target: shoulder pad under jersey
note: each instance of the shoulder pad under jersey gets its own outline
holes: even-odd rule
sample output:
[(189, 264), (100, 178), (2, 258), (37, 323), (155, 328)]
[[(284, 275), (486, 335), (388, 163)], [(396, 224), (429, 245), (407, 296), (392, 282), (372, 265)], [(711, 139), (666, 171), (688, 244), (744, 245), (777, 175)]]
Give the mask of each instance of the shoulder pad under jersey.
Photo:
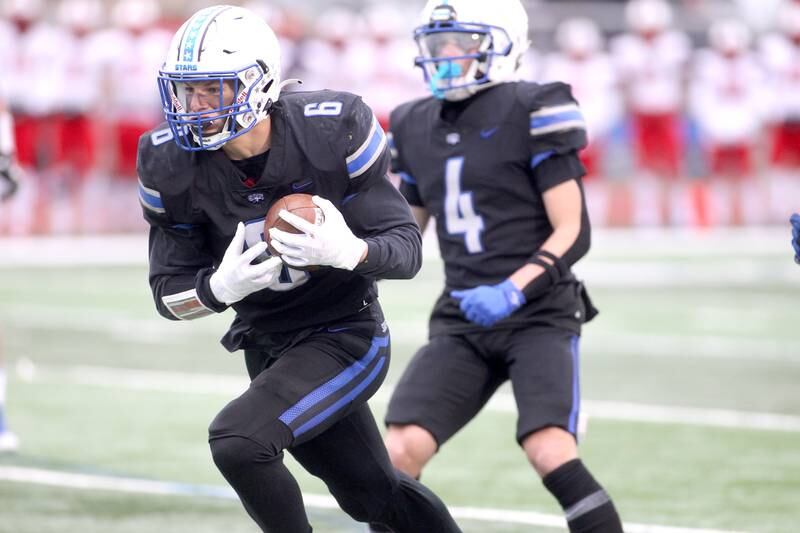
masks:
[(139, 140), (137, 158), (138, 189), (139, 198), (145, 218), (152, 223), (166, 223), (187, 222), (190, 214), (190, 189), (195, 173), (196, 154), (181, 149), (173, 140), (173, 133), (165, 123), (143, 134)]
[(434, 117), (438, 116), (441, 105), (439, 101), (432, 97), (424, 97), (403, 103), (391, 111), (389, 121), (389, 130), (387, 137), (392, 159), (392, 171), (397, 172), (402, 171), (403, 154), (402, 156), (403, 145), (407, 135), (414, 135), (416, 131), (429, 125)]
[(386, 149), (385, 135), (372, 110), (357, 95), (346, 92), (324, 90), (305, 92), (295, 92), (282, 95), (278, 103), (286, 120), (290, 123), (294, 135), (306, 157), (318, 167), (327, 170), (345, 167), (350, 181), (356, 178), (365, 179), (371, 176), (385, 175), (388, 165), (388, 155), (384, 156)]
[(570, 86), (561, 82), (541, 84), (520, 81), (517, 86), (518, 97), (528, 114), (531, 151), (536, 154), (547, 152), (562, 154), (579, 150), (585, 147), (587, 142), (585, 121), (577, 102), (572, 95)]

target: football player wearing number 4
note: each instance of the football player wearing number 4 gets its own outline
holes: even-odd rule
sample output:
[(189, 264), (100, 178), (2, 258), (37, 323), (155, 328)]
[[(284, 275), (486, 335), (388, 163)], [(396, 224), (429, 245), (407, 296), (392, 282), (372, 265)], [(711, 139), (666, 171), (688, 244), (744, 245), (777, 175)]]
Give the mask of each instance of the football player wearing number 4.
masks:
[[(329, 91), (281, 94), (278, 40), (263, 20), (239, 6), (212, 6), (193, 15), (176, 33), (158, 77), (167, 125), (141, 137), (138, 157), (139, 193), (144, 215), (150, 226), (150, 283), (158, 311), (167, 318), (189, 320), (234, 308), (234, 321), (221, 342), (230, 351), (241, 349), (251, 381), (249, 389), (222, 409), (208, 428), (213, 461), (238, 494), (245, 509), (264, 532), (303, 533), (311, 530), (298, 484), (283, 462), (284, 449), (312, 474), (322, 479), (343, 510), (358, 521), (377, 521), (398, 532), (459, 532), (443, 503), (421, 483), (393, 469), (366, 401), (385, 379), (390, 353), (389, 333), (376, 297), (376, 278), (411, 278), (420, 267), (421, 237), (405, 200), (386, 178), (389, 156), (384, 134), (370, 109), (353, 94)], [(323, 224), (300, 236), (271, 229), (271, 244), (283, 257), (269, 257), (263, 235), (265, 214), (276, 200), (293, 192), (310, 193), (326, 217)], [(286, 221), (305, 227), (285, 211)], [(308, 272), (290, 266), (320, 266)]]
[(596, 314), (583, 287), (569, 268), (589, 250), (590, 230), (581, 181), (584, 171), (577, 154), (586, 144), (584, 121), (567, 85), (557, 83), (541, 85), (518, 81), (515, 73), (528, 44), (527, 14), (518, 0), (431, 0), (423, 10), (423, 24), (414, 31), (421, 56), (417, 59), (434, 96), (400, 105), (390, 116), (392, 167), (402, 178), (400, 189), (422, 229), (433, 215), (445, 271), (445, 287), (431, 314), (428, 343), (417, 352), (398, 383), (388, 406), (386, 444), (395, 466), (416, 478), (443, 444), (474, 417), (503, 382), (510, 379), (518, 408), (517, 440), (546, 487), (563, 508), (570, 532), (622, 532), (620, 519), (611, 498), (578, 457), (576, 438), (579, 409), (579, 337), (582, 325)]

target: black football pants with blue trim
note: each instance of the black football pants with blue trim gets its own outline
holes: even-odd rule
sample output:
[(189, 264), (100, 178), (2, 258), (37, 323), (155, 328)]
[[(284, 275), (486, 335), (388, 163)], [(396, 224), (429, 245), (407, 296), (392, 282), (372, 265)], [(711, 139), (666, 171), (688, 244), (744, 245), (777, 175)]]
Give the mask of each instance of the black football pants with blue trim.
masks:
[(281, 349), (245, 350), (245, 357), (252, 382), (247, 391), (224, 407), (209, 427), (209, 439), (213, 459), (223, 475), (237, 493), (246, 510), (264, 532), (305, 533), (311, 530), (298, 484), (283, 462), (283, 451), (288, 450), (307, 471), (323, 480), (342, 509), (356, 521), (386, 524), (394, 532), (460, 532), (442, 501), (423, 485), (394, 469), (388, 457), (378, 427), (366, 402), (377, 390), (385, 377), (390, 357), (389, 334), (378, 304), (374, 304), (352, 317), (324, 327), (297, 332), (280, 340)]

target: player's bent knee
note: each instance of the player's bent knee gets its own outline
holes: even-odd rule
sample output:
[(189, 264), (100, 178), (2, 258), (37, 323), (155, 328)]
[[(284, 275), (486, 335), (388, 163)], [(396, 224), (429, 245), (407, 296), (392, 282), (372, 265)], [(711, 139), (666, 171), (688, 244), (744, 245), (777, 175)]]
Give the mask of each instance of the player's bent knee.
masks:
[(248, 468), (257, 458), (260, 452), (260, 447), (248, 439), (236, 436), (225, 437), (213, 439), (209, 443), (213, 460), (221, 472), (226, 473), (239, 471), (244, 468)]
[[(293, 443), (293, 435), (291, 429), (278, 419), (263, 424), (255, 431), (241, 422), (241, 418), (227, 407), (217, 415), (208, 428), (209, 441), (213, 450), (216, 446), (223, 454), (225, 449), (229, 447), (240, 446), (256, 456), (260, 460), (267, 461), (278, 456), (281, 452)], [(248, 444), (240, 441), (248, 441), (253, 444)]]
[(543, 477), (563, 464), (577, 457), (577, 446), (574, 437), (563, 429), (555, 427), (547, 427), (532, 433), (523, 440), (522, 446), (529, 461), (539, 475)]
[(435, 453), (437, 448), (436, 442), (432, 435), (422, 427), (414, 425), (398, 426), (391, 425), (388, 430), (385, 439), (385, 444), (393, 465), (398, 469), (413, 477), (419, 477), (420, 471)]
[(290, 442), (291, 433), (286, 426), (279, 422), (266, 426), (249, 438), (240, 436), (236, 434), (221, 434), (210, 431), (209, 443), (213, 460), (223, 474), (240, 472), (246, 469), (251, 469), (255, 463), (264, 463), (282, 457), (282, 452)]

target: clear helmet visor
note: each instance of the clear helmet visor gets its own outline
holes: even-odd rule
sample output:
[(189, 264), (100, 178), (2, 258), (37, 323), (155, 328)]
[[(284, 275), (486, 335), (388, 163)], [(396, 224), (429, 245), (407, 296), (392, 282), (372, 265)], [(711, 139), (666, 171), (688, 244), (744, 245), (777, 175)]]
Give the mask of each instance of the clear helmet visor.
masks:
[(236, 80), (219, 79), (200, 82), (172, 81), (171, 93), (172, 101), (175, 111), (181, 113), (194, 133), (203, 137), (219, 133), (223, 129), (235, 108), (233, 104), (235, 92)]
[(481, 48), (488, 35), (484, 33), (471, 32), (465, 31), (444, 31), (440, 32), (423, 34), (418, 37), (418, 43), (422, 51), (423, 47), (432, 57), (441, 57), (477, 54)]

